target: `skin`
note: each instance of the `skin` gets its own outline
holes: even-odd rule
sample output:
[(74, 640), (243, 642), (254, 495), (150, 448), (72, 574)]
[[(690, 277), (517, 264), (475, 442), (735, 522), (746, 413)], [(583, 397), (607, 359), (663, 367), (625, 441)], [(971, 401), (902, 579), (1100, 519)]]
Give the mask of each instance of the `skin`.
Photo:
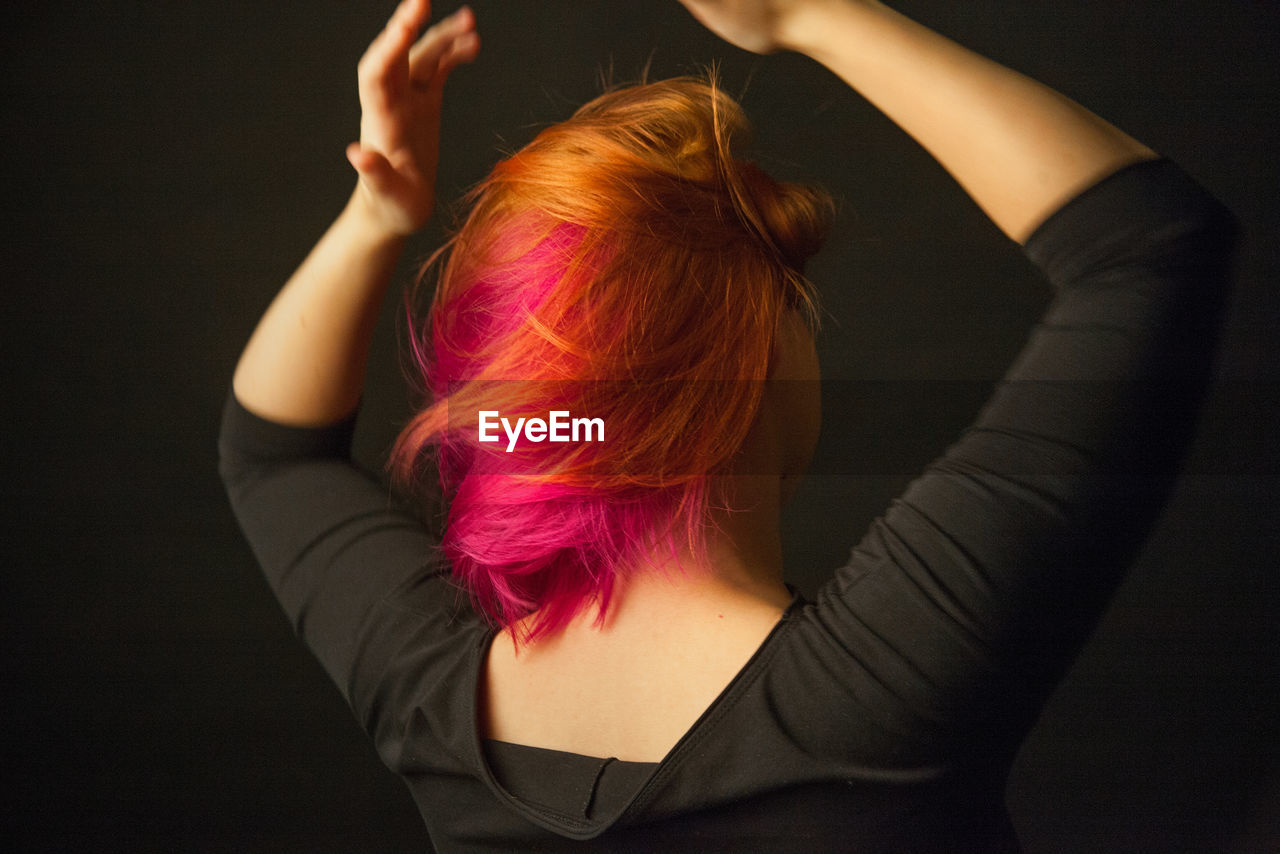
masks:
[(299, 426), (316, 426), (335, 422), (355, 409), (361, 393), (371, 335), (384, 294), (407, 237), (425, 224), (433, 210), (441, 106), (445, 81), (454, 68), (475, 58), (480, 48), (473, 14), (465, 7), (417, 36), (431, 12), (427, 0), (405, 0), (360, 60), (357, 77), (362, 110), (360, 140), (347, 147), (347, 156), (359, 177), (348, 204), (268, 308), (242, 354), (232, 382), (236, 396), (246, 408), (272, 421)]
[(874, 0), (680, 0), (693, 15), (726, 40), (757, 53), (794, 49), (824, 64), (907, 132), (943, 165), (1004, 233), (1021, 244), (1048, 215), (1077, 193), (1125, 164), (1157, 156), (1152, 150), (1054, 90), (976, 54)]
[[(717, 514), (706, 563), (681, 555), (682, 572), (631, 572), (616, 593), (613, 608), (601, 627), (590, 608), (561, 633), (515, 653), (511, 642), (493, 643), (483, 685), (481, 729), (488, 737), (591, 755), (642, 761), (660, 760), (756, 651), (792, 598), (783, 583), (779, 522), (780, 506), (806, 464), (818, 432), (817, 389), (796, 399), (796, 384), (775, 384), (741, 454), (742, 470), (771, 473), (731, 477), (724, 485), (741, 511)], [(879, 3), (854, 0), (681, 0), (695, 17), (728, 41), (755, 52), (798, 51), (825, 65), (894, 120), (934, 155), (1010, 238), (1021, 243), (1047, 215), (1089, 184), (1130, 162), (1155, 156), (1152, 151), (1059, 94), (943, 38)], [(467, 8), (421, 32), (431, 14), (427, 0), (405, 0), (361, 60), (357, 74), (362, 111), (360, 138), (346, 153), (359, 178), (348, 203), (263, 316), (237, 366), (233, 388), (242, 405), (264, 418), (295, 426), (330, 424), (354, 411), (360, 396), (372, 327), (406, 236), (425, 224), (434, 207), (434, 186), (443, 85), (452, 69), (477, 57), (475, 18)], [(818, 378), (813, 343), (795, 317), (782, 330), (774, 379)]]

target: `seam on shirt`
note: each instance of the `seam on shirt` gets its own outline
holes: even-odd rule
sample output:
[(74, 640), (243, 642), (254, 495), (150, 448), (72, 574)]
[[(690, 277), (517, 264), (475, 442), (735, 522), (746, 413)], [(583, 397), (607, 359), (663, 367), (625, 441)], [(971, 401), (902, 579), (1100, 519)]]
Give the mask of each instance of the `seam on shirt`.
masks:
[(605, 771), (608, 766), (616, 761), (616, 757), (609, 757), (602, 760), (598, 765), (591, 783), (588, 787), (581, 809), (583, 817), (589, 820), (591, 807), (596, 797), (597, 792)]

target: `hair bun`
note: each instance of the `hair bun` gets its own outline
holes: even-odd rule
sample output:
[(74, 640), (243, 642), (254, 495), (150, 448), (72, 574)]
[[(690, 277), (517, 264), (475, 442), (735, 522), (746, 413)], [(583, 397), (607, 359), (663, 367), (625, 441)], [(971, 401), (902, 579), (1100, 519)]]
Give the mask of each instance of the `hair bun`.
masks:
[(822, 246), (833, 218), (834, 208), (830, 196), (819, 190), (797, 183), (777, 181), (754, 163), (747, 161), (736, 161), (726, 179), (740, 215), (747, 223), (781, 258), (790, 267), (801, 273), (805, 264)]

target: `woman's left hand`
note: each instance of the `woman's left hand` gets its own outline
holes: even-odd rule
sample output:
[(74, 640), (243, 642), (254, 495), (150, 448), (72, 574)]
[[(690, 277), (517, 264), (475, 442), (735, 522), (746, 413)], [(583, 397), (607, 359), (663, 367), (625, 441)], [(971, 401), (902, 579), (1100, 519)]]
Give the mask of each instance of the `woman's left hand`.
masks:
[(466, 6), (417, 35), (430, 15), (430, 0), (403, 0), (382, 32), (371, 43), (358, 65), (359, 94), (362, 112), (359, 142), (348, 145), (347, 157), (360, 176), (353, 202), (379, 227), (394, 235), (407, 235), (424, 226), (433, 209), (443, 91), (447, 76), (458, 65), (476, 58), (480, 45), (473, 12)]

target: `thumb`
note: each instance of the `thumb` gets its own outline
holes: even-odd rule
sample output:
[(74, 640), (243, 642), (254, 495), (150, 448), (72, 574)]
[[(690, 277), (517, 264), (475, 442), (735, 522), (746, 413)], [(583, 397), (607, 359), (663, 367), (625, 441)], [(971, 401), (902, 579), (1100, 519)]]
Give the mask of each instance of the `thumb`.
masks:
[(381, 193), (389, 190), (395, 178), (394, 169), (387, 159), (380, 153), (372, 149), (365, 148), (358, 142), (352, 142), (346, 149), (347, 159), (363, 180), (367, 181), (373, 191)]

